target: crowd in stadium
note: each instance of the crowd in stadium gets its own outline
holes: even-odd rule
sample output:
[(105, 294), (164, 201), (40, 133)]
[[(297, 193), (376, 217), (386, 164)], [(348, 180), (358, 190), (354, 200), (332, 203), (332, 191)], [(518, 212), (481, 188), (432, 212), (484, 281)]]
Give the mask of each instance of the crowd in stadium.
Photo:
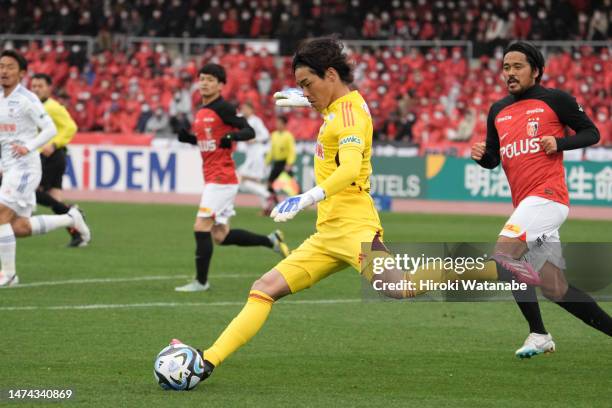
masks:
[[(11, 1), (2, 11), (5, 31), (22, 32), (25, 28), (12, 25), (18, 19), (30, 32), (98, 35), (102, 47), (89, 59), (79, 46), (48, 42), (21, 48), (31, 62), (30, 71), (46, 73), (53, 77), (57, 92), (69, 108), (82, 131), (101, 130), (108, 132), (151, 132), (160, 137), (172, 137), (172, 119), (189, 120), (200, 99), (196, 84), (197, 71), (204, 61), (216, 61), (227, 67), (230, 80), (224, 90), (225, 97), (236, 103), (252, 101), (258, 114), (272, 129), (276, 113), (271, 96), (274, 91), (294, 84), (289, 57), (278, 57), (239, 45), (210, 47), (192, 60), (178, 62), (164, 46), (144, 41), (136, 47), (112, 51), (103, 46), (119, 34), (157, 36), (283, 37), (282, 28), (287, 18), (297, 40), (314, 27), (338, 31), (328, 20), (340, 21), (340, 26), (362, 27), (361, 33), (344, 33), (345, 37), (428, 39), (465, 39), (475, 41), (484, 52), (477, 60), (468, 61), (464, 48), (377, 48), (351, 52), (356, 66), (356, 85), (368, 100), (375, 120), (376, 139), (418, 144), (423, 151), (447, 151), (449, 146), (484, 139), (488, 106), (508, 92), (500, 79), (500, 45), (509, 38), (554, 39), (606, 39), (611, 37), (609, 30), (610, 1), (572, 1), (548, 2), (532, 0), (515, 2), (449, 1), (306, 1), (159, 1), (144, 0), (129, 2), (123, 0), (78, 2), (60, 0), (40, 5), (36, 1)], [(601, 145), (612, 144), (611, 112), (612, 100), (612, 62), (609, 48), (596, 49), (584, 46), (577, 49), (549, 54), (542, 84), (564, 89), (577, 97), (602, 132)], [(315, 112), (305, 109), (291, 112), (288, 127), (299, 140), (314, 139), (321, 121)], [(540, 13), (548, 13), (554, 23), (540, 28)], [(266, 16), (271, 20), (267, 23), (257, 21)], [(366, 7), (349, 7), (356, 2)], [(391, 12), (393, 26), (387, 24)]]
[(96, 35), (109, 32), (137, 36), (252, 38), (301, 38), (331, 33), (341, 33), (346, 38), (458, 39), (487, 42), (517, 38), (568, 40), (603, 40), (609, 38), (612, 27), (609, 23), (610, 0), (516, 0), (448, 0), (444, 1), (408, 0), (232, 0), (228, 1), (212, 0), (106, 0), (56, 0), (48, 3), (31, 0), (5, 0), (0, 15), (0, 20), (5, 32), (31, 34)]
[[(46, 44), (39, 49), (33, 46), (25, 52), (31, 62), (30, 71), (50, 74), (81, 130), (101, 130), (112, 132), (152, 131), (163, 137), (171, 137), (170, 117), (189, 118), (193, 108), (200, 102), (195, 80), (198, 68), (203, 61), (217, 60), (228, 68), (230, 79), (223, 93), (227, 98), (238, 103), (252, 101), (256, 111), (269, 126), (273, 126), (275, 110), (271, 96), (274, 91), (293, 84), (289, 58), (283, 57), (280, 63), (264, 51), (259, 53), (236, 46), (225, 52), (225, 46), (211, 47), (202, 55), (177, 67), (173, 65), (167, 52), (144, 43), (132, 52), (102, 52), (84, 64), (82, 70), (70, 63), (70, 51), (59, 45)], [(460, 49), (431, 49), (427, 51), (379, 48), (374, 52), (352, 53), (356, 66), (356, 84), (369, 101), (379, 139), (411, 142), (426, 146), (448, 141), (464, 142), (484, 138), (486, 113), (491, 103), (506, 94), (505, 86), (499, 78), (499, 61), (497, 57), (483, 57), (470, 65)], [(549, 55), (543, 85), (564, 89), (576, 96), (602, 131), (602, 145), (612, 143), (610, 120), (612, 101), (612, 63), (608, 49), (604, 48), (598, 52), (589, 47), (584, 47), (573, 54), (564, 53)], [(313, 139), (320, 123), (317, 114), (309, 109), (292, 112), (289, 127), (299, 139)]]

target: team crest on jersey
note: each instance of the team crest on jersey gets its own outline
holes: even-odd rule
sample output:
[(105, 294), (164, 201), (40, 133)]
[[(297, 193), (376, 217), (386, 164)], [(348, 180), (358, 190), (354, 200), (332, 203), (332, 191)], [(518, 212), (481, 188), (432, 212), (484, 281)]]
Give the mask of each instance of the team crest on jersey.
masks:
[(322, 144), (319, 142), (318, 141), (315, 145), (315, 156), (323, 160), (324, 158), (324, 150)]
[(526, 127), (526, 132), (528, 137), (535, 137), (537, 134), (539, 127), (539, 122), (535, 121), (528, 121)]

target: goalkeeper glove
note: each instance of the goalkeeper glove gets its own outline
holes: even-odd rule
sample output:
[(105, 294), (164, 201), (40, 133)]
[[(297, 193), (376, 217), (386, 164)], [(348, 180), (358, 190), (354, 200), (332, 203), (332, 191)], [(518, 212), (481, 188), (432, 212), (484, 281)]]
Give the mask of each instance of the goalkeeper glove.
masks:
[(179, 129), (178, 132), (178, 138), (179, 142), (188, 143), (193, 145), (197, 144), (197, 140), (196, 136), (192, 134), (185, 129)]
[(232, 134), (225, 134), (220, 140), (220, 148), (226, 149), (230, 149), (232, 148), (232, 144), (233, 138)]
[(300, 195), (287, 198), (276, 206), (272, 211), (270, 217), (274, 219), (275, 222), (284, 222), (288, 220), (293, 219), (298, 212), (307, 207), (324, 199), (325, 199), (325, 193), (323, 189), (317, 186), (314, 187), (314, 188)]
[(275, 101), (276, 106), (283, 107), (310, 107), (311, 105), (306, 97), (304, 97), (303, 93), (300, 89), (296, 88), (288, 88), (281, 91), (274, 93), (273, 97)]

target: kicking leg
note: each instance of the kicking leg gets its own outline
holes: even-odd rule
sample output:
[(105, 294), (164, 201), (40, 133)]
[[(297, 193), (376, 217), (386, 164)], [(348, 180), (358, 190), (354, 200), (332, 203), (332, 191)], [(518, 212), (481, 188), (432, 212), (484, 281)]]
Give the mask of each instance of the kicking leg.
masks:
[(282, 261), (275, 267), (253, 283), (245, 306), (221, 334), (211, 347), (203, 351), (203, 358), (210, 369), (204, 378), (208, 376), (214, 367), (222, 363), (225, 359), (255, 336), (262, 327), (268, 317), (274, 302), (285, 296), (310, 287), (320, 280), (346, 267), (346, 263), (338, 258), (334, 252), (330, 250), (327, 242), (318, 234), (308, 239), (287, 258)]
[(232, 321), (213, 344), (214, 345), (203, 352), (204, 359), (210, 362), (213, 366), (217, 366), (231, 354), (245, 344), (256, 335), (258, 331), (262, 328), (270, 313), (274, 302), (279, 299), (291, 293), (289, 286), (283, 276), (278, 270), (272, 269), (253, 283), (246, 304), (241, 311)]

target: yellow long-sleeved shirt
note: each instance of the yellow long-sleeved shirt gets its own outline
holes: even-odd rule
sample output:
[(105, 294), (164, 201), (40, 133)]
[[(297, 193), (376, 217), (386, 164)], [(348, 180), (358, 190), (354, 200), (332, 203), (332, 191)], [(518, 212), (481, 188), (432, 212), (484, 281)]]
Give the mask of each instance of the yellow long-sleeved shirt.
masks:
[(43, 104), (46, 111), (53, 121), (57, 129), (57, 134), (49, 141), (47, 145), (52, 144), (58, 149), (65, 147), (73, 138), (77, 131), (77, 126), (67, 110), (64, 106), (52, 98), (48, 98)]
[(317, 185), (325, 191), (326, 198), (318, 204), (317, 230), (335, 229), (348, 230), (352, 228), (370, 227), (381, 231), (380, 221), (372, 199), (369, 193), (370, 189), (369, 178), (372, 172), (371, 161), (371, 154), (373, 127), (368, 107), (361, 95), (355, 90), (332, 102), (323, 112), (324, 122), (320, 129), (315, 149), (314, 170)]
[(280, 161), (285, 160), (287, 165), (293, 165), (296, 159), (295, 141), (293, 136), (290, 132), (285, 130), (286, 131), (274, 131), (271, 135), (271, 146), (266, 156), (266, 163), (270, 163), (272, 161)]

